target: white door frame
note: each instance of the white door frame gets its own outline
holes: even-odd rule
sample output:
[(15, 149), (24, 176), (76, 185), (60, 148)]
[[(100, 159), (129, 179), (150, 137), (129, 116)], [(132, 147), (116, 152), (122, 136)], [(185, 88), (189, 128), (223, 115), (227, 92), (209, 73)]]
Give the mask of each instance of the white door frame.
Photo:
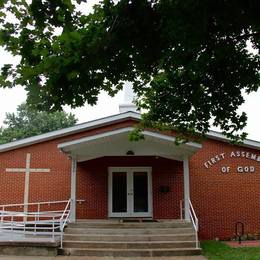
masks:
[[(151, 217), (153, 216), (152, 199), (152, 176), (151, 171), (152, 173), (152, 168), (150, 167), (109, 167), (108, 170), (108, 216), (111, 217)], [(116, 213), (112, 212), (112, 173), (114, 172), (126, 172), (127, 174), (127, 212), (125, 213)], [(134, 207), (133, 195), (131, 195), (133, 187), (133, 172), (136, 171), (147, 172), (148, 180), (148, 212), (141, 212), (135, 213), (133, 209)]]

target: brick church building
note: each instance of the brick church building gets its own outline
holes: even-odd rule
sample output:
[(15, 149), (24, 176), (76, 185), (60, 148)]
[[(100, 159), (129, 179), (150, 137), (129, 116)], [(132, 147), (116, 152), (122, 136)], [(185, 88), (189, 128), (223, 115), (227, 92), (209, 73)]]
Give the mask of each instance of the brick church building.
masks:
[(226, 138), (219, 133), (211, 131), (202, 143), (191, 142), (178, 146), (174, 144), (174, 135), (169, 132), (159, 132), (151, 129), (144, 131), (145, 139), (137, 142), (129, 141), (128, 136), (140, 119), (140, 114), (125, 105), (121, 113), (52, 132), (0, 145), (0, 204), (21, 203), (45, 201), (55, 201), (72, 199), (71, 212), (71, 221), (83, 219), (137, 218), (160, 219), (189, 219), (189, 198), (199, 219), (199, 239), (211, 239), (215, 238), (226, 239), (234, 236), (236, 222), (244, 222), (246, 233), (255, 233), (260, 232), (260, 209), (259, 205), (260, 191), (260, 143), (256, 141), (246, 140), (242, 146), (231, 145)]

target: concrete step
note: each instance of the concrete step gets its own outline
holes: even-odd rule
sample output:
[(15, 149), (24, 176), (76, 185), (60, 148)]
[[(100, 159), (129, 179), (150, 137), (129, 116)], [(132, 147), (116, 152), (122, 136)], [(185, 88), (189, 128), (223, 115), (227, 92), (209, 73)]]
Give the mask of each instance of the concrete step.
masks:
[(198, 255), (202, 252), (200, 249), (196, 249), (195, 234), (194, 230), (190, 222), (180, 220), (174, 221), (161, 221), (149, 223), (137, 222), (131, 222), (123, 223), (118, 220), (100, 221), (81, 221), (69, 224), (65, 231), (63, 242), (63, 249), (59, 252), (64, 255), (87, 256), (137, 257), (148, 256), (159, 256), (157, 257), (170, 256)]
[(60, 250), (59, 254), (65, 255), (84, 256), (96, 256), (125, 257), (150, 257), (155, 256), (159, 257), (168, 256), (179, 256), (200, 255), (201, 253), (201, 249), (190, 248), (166, 249), (165, 248), (161, 249), (107, 249), (97, 248), (99, 249), (93, 248), (84, 249), (74, 248), (65, 248)]
[(63, 243), (63, 247), (66, 248), (79, 248), (86, 249), (90, 248), (109, 249), (158, 249), (167, 248), (165, 249), (172, 248), (170, 249), (177, 248), (189, 248), (196, 247), (196, 245), (195, 241), (170, 241), (172, 242), (166, 241), (155, 241), (145, 242), (141, 241), (137, 242), (124, 242), (94, 241), (88, 242), (90, 241), (64, 241)]
[(141, 228), (139, 229), (148, 228), (155, 228), (153, 229), (160, 228), (185, 228), (192, 227), (192, 224), (189, 222), (183, 221), (179, 220), (181, 221), (170, 221), (146, 223), (141, 222), (139, 223), (124, 223), (112, 221), (110, 222), (82, 222), (84, 221), (68, 224), (69, 228), (98, 228), (102, 229), (109, 228), (116, 228), (129, 229), (136, 228), (134, 229)]
[(193, 228), (187, 227), (189, 228), (133, 228), (129, 229), (121, 228), (106, 228), (102, 229), (98, 228), (71, 228), (70, 226), (65, 229), (65, 234), (106, 234), (117, 235), (122, 234), (127, 235), (148, 234), (187, 234), (192, 233), (194, 232)]
[(105, 234), (65, 234), (64, 237), (64, 241), (72, 240), (73, 241), (119, 241), (123, 242), (132, 241), (181, 241), (194, 241), (195, 239), (195, 235), (193, 231), (192, 233), (182, 234), (147, 234), (131, 235), (121, 234), (117, 235)]
[[(1, 235), (0, 248), (0, 255), (6, 255), (5, 259), (12, 259), (14, 258), (10, 256), (17, 256), (19, 260), (19, 256), (50, 256), (56, 256), (58, 253), (58, 249), (60, 244), (59, 241), (52, 241), (45, 238), (33, 237), (28, 236), (26, 237), (19, 236), (18, 234), (14, 234), (5, 237)], [(32, 258), (36, 260), (36, 257)], [(26, 258), (21, 258), (24, 259), (28, 259)]]

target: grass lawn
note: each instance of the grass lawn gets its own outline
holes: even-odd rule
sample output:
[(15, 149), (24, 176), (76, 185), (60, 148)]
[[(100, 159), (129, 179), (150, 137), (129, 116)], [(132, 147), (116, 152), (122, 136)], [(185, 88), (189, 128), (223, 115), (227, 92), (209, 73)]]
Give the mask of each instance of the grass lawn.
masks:
[(233, 248), (227, 245), (222, 242), (214, 241), (206, 241), (201, 243), (201, 246), (203, 250), (203, 255), (207, 257), (210, 260), (220, 259), (237, 260), (235, 259), (244, 260), (260, 260), (260, 247), (256, 247), (238, 248)]

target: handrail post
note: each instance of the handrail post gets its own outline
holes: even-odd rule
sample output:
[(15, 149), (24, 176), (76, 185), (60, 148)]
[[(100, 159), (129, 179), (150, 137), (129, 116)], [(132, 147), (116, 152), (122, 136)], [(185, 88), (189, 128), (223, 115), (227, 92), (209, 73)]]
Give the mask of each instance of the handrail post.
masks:
[(53, 216), (52, 229), (52, 237), (54, 240), (54, 216)]
[(40, 204), (39, 202), (37, 207), (38, 215), (38, 220), (39, 222), (39, 218), (40, 208)]
[(197, 226), (196, 233), (196, 247), (198, 250), (199, 246), (198, 233), (199, 226), (197, 217), (196, 220), (196, 228)]
[(36, 235), (36, 224), (37, 218), (37, 214), (35, 214), (34, 217), (35, 222), (34, 225), (34, 235)]
[(61, 249), (63, 249), (63, 231), (61, 234)]
[(196, 249), (199, 249), (199, 245), (198, 234), (199, 226), (198, 219), (197, 217), (194, 209), (190, 199), (188, 200), (189, 210), (189, 215), (195, 231), (196, 243)]
[(24, 218), (23, 217), (23, 221), (24, 231), (24, 235), (26, 232), (26, 223)]
[(196, 234), (196, 249), (200, 248), (199, 247), (198, 236), (198, 232), (197, 230), (195, 236)]
[(3, 205), (2, 210), (1, 216), (2, 214), (1, 219), (1, 223), (3, 223), (4, 215), (5, 207)]
[(13, 214), (11, 217), (11, 230), (13, 233)]

